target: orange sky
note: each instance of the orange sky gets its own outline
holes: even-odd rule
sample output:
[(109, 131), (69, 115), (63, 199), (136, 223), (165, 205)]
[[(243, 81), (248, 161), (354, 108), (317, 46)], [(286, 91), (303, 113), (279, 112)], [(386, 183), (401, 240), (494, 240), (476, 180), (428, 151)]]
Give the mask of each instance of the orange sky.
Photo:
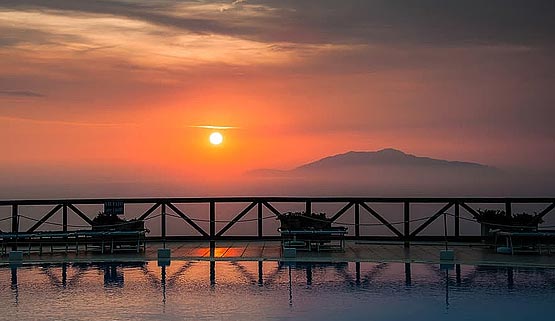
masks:
[[(0, 163), (4, 171), (39, 176), (64, 166), (87, 179), (95, 172), (139, 171), (144, 177), (164, 175), (216, 179), (258, 168), (291, 168), (322, 157), (351, 150), (374, 150), (391, 147), (415, 154), (440, 158), (480, 162), (496, 166), (552, 169), (554, 130), (549, 116), (553, 116), (555, 67), (552, 61), (552, 31), (548, 31), (541, 14), (532, 20), (533, 9), (522, 11), (523, 25), (516, 33), (503, 17), (513, 14), (505, 8), (495, 16), (468, 21), (463, 18), (481, 8), (464, 5), (442, 8), (446, 12), (428, 11), (409, 12), (383, 4), (319, 2), (315, 10), (303, 3), (270, 1), (143, 2), (81, 3), (60, 0), (49, 3), (37, 1), (7, 1), (0, 5)], [(194, 127), (200, 125), (232, 126), (237, 128), (223, 130), (225, 143), (217, 148), (208, 144), (210, 130)], [(436, 25), (427, 25), (437, 13)], [(459, 13), (461, 19), (445, 18)]]

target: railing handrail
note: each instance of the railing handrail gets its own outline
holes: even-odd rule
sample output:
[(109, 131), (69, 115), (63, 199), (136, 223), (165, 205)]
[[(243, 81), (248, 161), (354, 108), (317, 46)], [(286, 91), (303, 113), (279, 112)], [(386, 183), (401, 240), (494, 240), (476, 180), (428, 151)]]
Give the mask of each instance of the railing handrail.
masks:
[(404, 202), (417, 203), (442, 203), (446, 202), (485, 203), (546, 203), (555, 202), (555, 196), (551, 197), (383, 197), (349, 196), (330, 197), (322, 196), (231, 196), (227, 197), (150, 197), (146, 198), (126, 197), (102, 198), (32, 199), (22, 199), (0, 200), (0, 206), (15, 205), (45, 205), (68, 204), (80, 204), (84, 205), (101, 204), (108, 201), (122, 201), (129, 204), (146, 203), (205, 203), (212, 202), (225, 203), (248, 202), (259, 202), (263, 201), (270, 202), (313, 202), (317, 203), (350, 202), (393, 203), (400, 203)]

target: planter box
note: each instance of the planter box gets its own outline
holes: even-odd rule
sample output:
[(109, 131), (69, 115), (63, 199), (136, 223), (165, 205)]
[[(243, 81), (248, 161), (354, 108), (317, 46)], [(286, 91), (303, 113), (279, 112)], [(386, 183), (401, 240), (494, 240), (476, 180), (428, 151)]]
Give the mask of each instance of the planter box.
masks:
[(495, 230), (500, 230), (512, 232), (525, 231), (537, 231), (538, 229), (538, 224), (527, 226), (526, 227), (520, 226), (500, 226), (483, 223), (480, 223), (481, 227), (481, 236), (484, 237), (492, 236), (492, 231)]
[(145, 230), (144, 221), (140, 220), (133, 219), (128, 221), (121, 219), (117, 216), (103, 215), (98, 215), (93, 221), (92, 230), (95, 231), (141, 231)]
[(324, 214), (314, 214), (308, 215), (304, 213), (285, 213), (278, 217), (280, 221), (281, 225), (281, 230), (320, 230), (331, 229), (331, 221), (326, 218)]

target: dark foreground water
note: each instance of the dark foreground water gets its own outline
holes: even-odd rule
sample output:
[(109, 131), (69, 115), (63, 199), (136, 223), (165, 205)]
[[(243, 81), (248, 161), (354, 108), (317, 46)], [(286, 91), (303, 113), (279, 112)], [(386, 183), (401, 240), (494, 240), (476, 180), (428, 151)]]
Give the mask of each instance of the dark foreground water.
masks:
[(472, 266), (456, 266), (449, 270), (442, 270), (439, 265), (392, 263), (304, 263), (288, 264), (276, 262), (176, 261), (161, 269), (156, 262), (125, 263), (49, 264), (16, 267), (0, 266), (0, 320), (274, 320), (506, 320), (553, 320), (555, 316), (555, 269)]

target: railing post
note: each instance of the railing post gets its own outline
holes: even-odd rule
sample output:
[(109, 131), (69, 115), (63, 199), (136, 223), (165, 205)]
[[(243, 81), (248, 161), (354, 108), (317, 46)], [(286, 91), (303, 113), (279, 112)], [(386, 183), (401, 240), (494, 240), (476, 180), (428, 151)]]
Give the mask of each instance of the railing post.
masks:
[(14, 233), (18, 233), (19, 231), (18, 209), (18, 205), (14, 204), (13, 206), (12, 204), (12, 214), (11, 221), (12, 219), (11, 232)]
[(167, 204), (163, 203), (161, 205), (161, 235), (163, 240), (164, 246), (165, 249), (166, 237), (166, 205)]
[(67, 204), (64, 203), (62, 207), (62, 223), (63, 231), (64, 233), (68, 231), (68, 215)]
[(455, 204), (455, 237), (459, 237), (460, 235), (460, 208), (458, 200)]
[(410, 203), (408, 202), (404, 202), (404, 247), (406, 248), (410, 247)]
[(209, 208), (210, 214), (210, 239), (213, 240), (215, 236), (216, 232), (215, 231), (215, 219), (216, 221), (215, 214), (215, 203), (214, 201), (210, 201), (210, 210)]
[(262, 238), (263, 236), (263, 207), (261, 202), (258, 202), (257, 206), (258, 208), (258, 221), (257, 219), (258, 225), (258, 238)]
[(505, 211), (507, 216), (510, 217), (512, 214), (512, 208), (511, 204), (512, 205), (510, 201), (507, 201), (505, 204)]
[(310, 201), (306, 201), (306, 205), (305, 210), (306, 214), (309, 215), (312, 213), (312, 208), (311, 204), (312, 205)]
[[(12, 233), (17, 234), (19, 231), (19, 220), (18, 209), (18, 205), (14, 204), (13, 206), (12, 204), (12, 215), (11, 219), (12, 223), (11, 230), (12, 228)], [(12, 246), (12, 251), (17, 251), (17, 242), (14, 242)], [(12, 270), (12, 277), (13, 275), (13, 268)], [(16, 277), (16, 284), (17, 282), (17, 275)]]
[(354, 210), (355, 228), (355, 237), (360, 237), (360, 205), (357, 201), (354, 206), (355, 206)]
[[(68, 216), (68, 211), (67, 209), (68, 207), (66, 203), (65, 202), (62, 206), (62, 224), (63, 232), (66, 233), (67, 233), (68, 229), (68, 219), (67, 214)], [(65, 251), (67, 254), (68, 248), (68, 239), (67, 235), (63, 237), (65, 244)]]

